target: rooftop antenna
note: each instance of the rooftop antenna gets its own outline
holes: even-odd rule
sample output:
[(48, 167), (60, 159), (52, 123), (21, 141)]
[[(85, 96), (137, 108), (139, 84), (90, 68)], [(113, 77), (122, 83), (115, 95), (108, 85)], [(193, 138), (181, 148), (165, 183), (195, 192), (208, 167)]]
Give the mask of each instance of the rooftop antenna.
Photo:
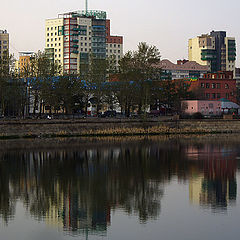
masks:
[(88, 0), (85, 0), (85, 9), (87, 15), (88, 7)]

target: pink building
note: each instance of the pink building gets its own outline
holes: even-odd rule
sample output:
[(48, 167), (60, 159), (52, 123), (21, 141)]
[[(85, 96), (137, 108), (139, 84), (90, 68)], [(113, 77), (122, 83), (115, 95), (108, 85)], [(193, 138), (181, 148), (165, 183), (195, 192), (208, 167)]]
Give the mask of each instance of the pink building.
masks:
[(191, 115), (198, 112), (202, 113), (204, 115), (221, 115), (221, 101), (205, 100), (187, 100), (181, 102), (182, 110), (185, 113)]

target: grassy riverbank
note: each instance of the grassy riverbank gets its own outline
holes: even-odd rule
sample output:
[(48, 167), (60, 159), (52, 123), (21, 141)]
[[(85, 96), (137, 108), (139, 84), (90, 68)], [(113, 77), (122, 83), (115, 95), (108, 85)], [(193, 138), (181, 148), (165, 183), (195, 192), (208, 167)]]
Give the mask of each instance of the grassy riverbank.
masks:
[(151, 119), (144, 121), (140, 120), (118, 119), (87, 119), (89, 120), (75, 121), (42, 121), (0, 122), (0, 139), (38, 138), (72, 137), (93, 137), (116, 136), (140, 136), (169, 135), (192, 134), (212, 134), (235, 133), (240, 133), (240, 120), (184, 120), (176, 121), (169, 119)]

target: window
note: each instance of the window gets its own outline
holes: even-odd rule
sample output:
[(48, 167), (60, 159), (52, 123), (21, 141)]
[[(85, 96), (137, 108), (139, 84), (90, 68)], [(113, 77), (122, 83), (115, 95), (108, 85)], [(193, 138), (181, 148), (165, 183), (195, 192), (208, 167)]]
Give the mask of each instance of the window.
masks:
[(205, 84), (203, 83), (201, 83), (201, 88), (204, 88), (205, 86)]
[(49, 36), (49, 33), (47, 33), (47, 36)]
[(210, 84), (208, 83), (206, 83), (206, 88), (209, 88), (210, 86)]
[(221, 94), (219, 93), (217, 93), (217, 97), (218, 99), (221, 98)]
[(57, 41), (57, 38), (55, 38), (55, 41)]
[(49, 39), (47, 39), (47, 42), (49, 42)]
[(209, 99), (210, 98), (210, 94), (208, 93), (206, 93), (206, 99)]
[(225, 89), (229, 89), (229, 85), (226, 83), (225, 85)]
[(47, 28), (47, 31), (49, 31), (49, 28)]
[(53, 36), (53, 33), (51, 33), (51, 36)]
[(53, 27), (51, 27), (51, 30), (53, 30)]
[(85, 48), (86, 53), (87, 52), (87, 48)]
[(61, 54), (59, 54), (59, 59), (61, 56)]
[(230, 98), (229, 97), (229, 93), (226, 93), (226, 99)]
[(221, 88), (221, 84), (219, 83), (216, 84), (217, 89), (220, 89)]
[(59, 46), (61, 46), (61, 43), (59, 43)]
[(215, 89), (216, 88), (216, 84), (214, 83), (212, 83), (212, 89)]
[(215, 99), (216, 98), (216, 94), (214, 93), (212, 93), (212, 98)]

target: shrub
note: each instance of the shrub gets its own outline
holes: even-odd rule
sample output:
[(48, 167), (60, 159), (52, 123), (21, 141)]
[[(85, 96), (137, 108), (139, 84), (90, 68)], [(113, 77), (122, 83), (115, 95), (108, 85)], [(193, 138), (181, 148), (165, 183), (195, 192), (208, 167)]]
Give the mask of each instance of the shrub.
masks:
[(202, 113), (198, 112), (197, 112), (193, 114), (192, 117), (194, 119), (203, 119), (203, 117)]

